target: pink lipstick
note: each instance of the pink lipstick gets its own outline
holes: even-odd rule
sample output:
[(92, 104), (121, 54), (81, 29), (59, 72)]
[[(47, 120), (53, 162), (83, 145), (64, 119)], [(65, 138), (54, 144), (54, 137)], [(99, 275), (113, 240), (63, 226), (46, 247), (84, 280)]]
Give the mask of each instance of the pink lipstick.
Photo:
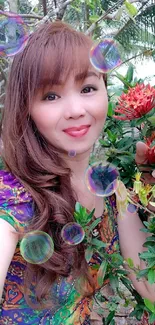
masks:
[(73, 137), (81, 137), (83, 136), (88, 132), (90, 125), (82, 125), (78, 127), (74, 127), (68, 128), (64, 130), (63, 131), (67, 134)]

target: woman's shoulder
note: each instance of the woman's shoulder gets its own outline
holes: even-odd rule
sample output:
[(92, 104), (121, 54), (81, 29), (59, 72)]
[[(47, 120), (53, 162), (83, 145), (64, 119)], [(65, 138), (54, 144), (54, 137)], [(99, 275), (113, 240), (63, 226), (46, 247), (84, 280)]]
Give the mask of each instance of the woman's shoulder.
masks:
[(32, 198), (30, 194), (25, 188), (23, 184), (10, 172), (6, 170), (0, 170), (0, 213), (1, 215), (6, 214), (17, 221), (19, 223), (27, 223), (32, 217), (33, 213), (32, 202), (33, 202)]

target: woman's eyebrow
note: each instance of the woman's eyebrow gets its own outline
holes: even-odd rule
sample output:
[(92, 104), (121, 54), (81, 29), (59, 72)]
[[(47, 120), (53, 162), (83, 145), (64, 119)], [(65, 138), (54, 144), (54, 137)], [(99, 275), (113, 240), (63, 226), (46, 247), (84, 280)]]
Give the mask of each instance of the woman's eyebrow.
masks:
[(75, 82), (78, 82), (92, 76), (98, 77), (96, 78), (100, 79), (100, 75), (99, 74), (94, 72), (95, 71), (89, 71), (85, 74), (86, 73), (80, 73), (75, 76)]

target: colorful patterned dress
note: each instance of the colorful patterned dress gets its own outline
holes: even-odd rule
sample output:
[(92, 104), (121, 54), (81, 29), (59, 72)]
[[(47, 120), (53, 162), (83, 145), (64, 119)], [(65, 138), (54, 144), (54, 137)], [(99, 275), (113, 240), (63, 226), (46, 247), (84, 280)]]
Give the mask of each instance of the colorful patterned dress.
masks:
[[(22, 257), (20, 253), (19, 243), (18, 243), (12, 260), (8, 270), (3, 293), (3, 302), (0, 314), (0, 325), (23, 325), (27, 324), (40, 325), (90, 325), (90, 316), (93, 305), (93, 298), (83, 297), (76, 290), (72, 276), (67, 278), (61, 277), (51, 287), (51, 291), (54, 303), (54, 307), (50, 309), (46, 309), (41, 311), (32, 309), (25, 301), (23, 290), (23, 285), (24, 273), (26, 266), (26, 262)], [(33, 201), (31, 195), (27, 192), (22, 184), (9, 172), (0, 170), (0, 217), (8, 222), (16, 229), (21, 230), (33, 217)], [(110, 254), (118, 250), (118, 237), (116, 220), (117, 212), (114, 195), (105, 200), (106, 209), (104, 211), (101, 222), (98, 229), (99, 230), (101, 239), (105, 242), (109, 243), (107, 251)], [(90, 269), (95, 279), (97, 272), (95, 265), (100, 265), (102, 261), (100, 257), (94, 255), (89, 264)]]

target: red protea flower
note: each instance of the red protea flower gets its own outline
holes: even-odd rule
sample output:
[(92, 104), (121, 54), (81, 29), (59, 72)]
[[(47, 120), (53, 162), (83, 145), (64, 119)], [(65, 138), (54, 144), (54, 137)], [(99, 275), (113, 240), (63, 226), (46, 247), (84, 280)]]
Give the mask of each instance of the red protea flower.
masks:
[(145, 138), (146, 144), (148, 147), (147, 157), (148, 163), (153, 164), (155, 163), (155, 146), (152, 146), (151, 148), (152, 143), (155, 139), (155, 132), (152, 132), (152, 134), (149, 138)]
[(113, 117), (120, 120), (131, 120), (139, 118), (143, 116), (153, 109), (155, 106), (155, 88), (153, 87), (149, 84), (145, 85), (143, 82), (142, 84), (138, 84), (133, 88), (129, 88), (128, 93), (126, 94), (124, 93), (120, 96), (119, 101), (117, 108), (116, 110), (115, 108), (115, 113), (119, 113), (124, 115), (114, 115)]

